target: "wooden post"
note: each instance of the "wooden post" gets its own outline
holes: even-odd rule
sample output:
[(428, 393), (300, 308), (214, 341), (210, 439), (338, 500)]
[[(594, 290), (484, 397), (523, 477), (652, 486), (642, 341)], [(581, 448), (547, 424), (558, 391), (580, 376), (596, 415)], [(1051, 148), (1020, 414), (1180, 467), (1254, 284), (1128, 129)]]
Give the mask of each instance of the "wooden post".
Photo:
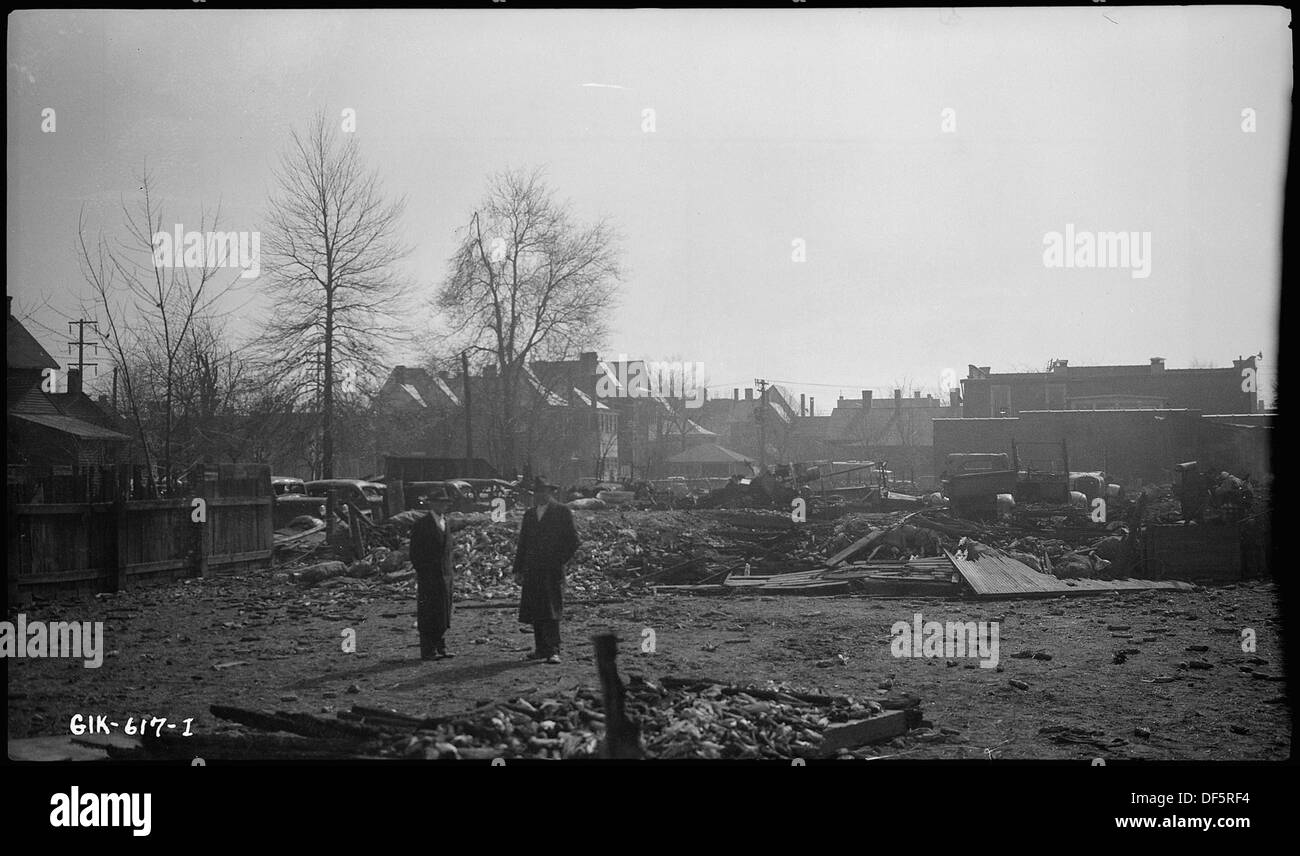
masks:
[(593, 636), (599, 676), (601, 680), (606, 720), (606, 738), (601, 742), (600, 753), (603, 758), (638, 759), (642, 757), (639, 726), (627, 718), (625, 710), (625, 690), (616, 668), (617, 638), (614, 634), (607, 633)]
[(354, 555), (354, 560), (359, 560), (366, 555), (366, 545), (362, 530), (363, 523), (361, 509), (353, 503), (347, 503), (351, 544)]

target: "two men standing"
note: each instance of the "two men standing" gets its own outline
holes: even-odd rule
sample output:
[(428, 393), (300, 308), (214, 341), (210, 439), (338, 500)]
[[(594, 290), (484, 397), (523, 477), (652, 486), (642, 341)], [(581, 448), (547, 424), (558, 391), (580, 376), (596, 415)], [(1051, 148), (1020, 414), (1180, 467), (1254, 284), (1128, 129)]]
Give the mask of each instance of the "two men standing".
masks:
[[(562, 618), (565, 566), (574, 556), (580, 543), (571, 510), (554, 499), (555, 486), (538, 477), (532, 484), (533, 507), (525, 511), (513, 570), (515, 579), (522, 587), (519, 622), (533, 625), (535, 645), (528, 659), (559, 664), (560, 622)], [(412, 528), (410, 540), (410, 560), (416, 572), (417, 586), (417, 619), (422, 660), (436, 660), (454, 656), (447, 651), (444, 637), (452, 618), (453, 548), (449, 522), (445, 514), (450, 506), (450, 496), (444, 493), (428, 496), (431, 512), (417, 519)]]
[(533, 508), (525, 511), (514, 566), (514, 577), (522, 586), (519, 622), (533, 625), (535, 643), (534, 650), (527, 659), (559, 664), (560, 626), (563, 609), (563, 591), (566, 564), (575, 554), (580, 543), (571, 510), (554, 499), (555, 486), (537, 477), (532, 484)]

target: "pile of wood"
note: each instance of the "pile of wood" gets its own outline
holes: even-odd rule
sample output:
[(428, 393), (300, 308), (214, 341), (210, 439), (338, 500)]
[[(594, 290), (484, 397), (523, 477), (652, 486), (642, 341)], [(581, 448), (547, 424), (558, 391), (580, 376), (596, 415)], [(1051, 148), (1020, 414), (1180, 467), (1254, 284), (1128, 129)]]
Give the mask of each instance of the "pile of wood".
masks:
[(145, 734), (134, 747), (111, 747), (109, 753), (114, 759), (297, 760), (330, 759), (574, 759), (604, 757), (782, 759), (845, 756), (871, 757), (879, 753), (869, 745), (891, 740), (922, 724), (919, 698), (906, 695), (867, 701), (776, 686), (735, 686), (706, 679), (668, 677), (657, 683), (635, 677), (622, 693), (616, 675), (606, 674), (606, 694), (616, 697), (623, 740), (640, 740), (641, 752), (602, 746), (602, 739), (615, 737), (600, 690), (580, 688), (548, 696), (521, 697), (452, 716), (420, 717), (358, 704), (332, 718), (296, 712), (262, 712), (224, 705), (211, 705), (212, 716), (241, 727), (220, 735)]

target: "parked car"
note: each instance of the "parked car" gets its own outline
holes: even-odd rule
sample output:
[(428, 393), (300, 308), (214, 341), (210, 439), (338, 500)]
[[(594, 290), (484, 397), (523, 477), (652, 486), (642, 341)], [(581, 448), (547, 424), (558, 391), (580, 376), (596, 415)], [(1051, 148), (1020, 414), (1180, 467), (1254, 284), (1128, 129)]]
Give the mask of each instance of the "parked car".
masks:
[(315, 480), (306, 483), (306, 490), (310, 496), (325, 497), (332, 490), (341, 502), (350, 503), (359, 507), (366, 518), (376, 522), (383, 519), (385, 511), (384, 495), (375, 483), (357, 479), (337, 479)]
[(306, 495), (305, 481), (298, 478), (290, 477), (272, 476), (271, 480), (273, 495), (278, 496), (293, 494), (300, 495)]
[(447, 496), (451, 503), (449, 511), (465, 513), (490, 510), (490, 502), (481, 501), (471, 485), (464, 480), (413, 481), (404, 485), (404, 500), (408, 509), (420, 509), (429, 507), (430, 498), (436, 496)]
[(480, 501), (484, 501), (490, 504), (492, 500), (499, 497), (506, 499), (508, 505), (512, 504), (517, 495), (517, 491), (513, 483), (500, 479), (470, 479), (458, 479), (452, 481), (462, 481), (470, 485), (475, 491)]

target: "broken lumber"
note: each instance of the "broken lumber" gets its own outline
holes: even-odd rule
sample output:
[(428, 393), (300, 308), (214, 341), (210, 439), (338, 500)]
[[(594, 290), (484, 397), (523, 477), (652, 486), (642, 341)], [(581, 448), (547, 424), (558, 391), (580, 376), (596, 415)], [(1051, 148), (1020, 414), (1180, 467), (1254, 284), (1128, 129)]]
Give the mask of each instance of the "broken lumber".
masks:
[(321, 738), (350, 738), (378, 736), (380, 732), (376, 729), (333, 720), (322, 719), (303, 713), (277, 712), (273, 714), (213, 703), (208, 709), (217, 718), (235, 722), (265, 731), (282, 731), (306, 737)]
[(827, 567), (833, 568), (861, 552), (884, 536), (888, 529), (878, 529), (861, 538), (832, 557), (826, 563)]
[(907, 712), (900, 710), (891, 710), (876, 716), (854, 722), (828, 726), (823, 733), (823, 740), (819, 748), (819, 755), (823, 757), (833, 756), (843, 749), (849, 749), (903, 735), (908, 731)]

